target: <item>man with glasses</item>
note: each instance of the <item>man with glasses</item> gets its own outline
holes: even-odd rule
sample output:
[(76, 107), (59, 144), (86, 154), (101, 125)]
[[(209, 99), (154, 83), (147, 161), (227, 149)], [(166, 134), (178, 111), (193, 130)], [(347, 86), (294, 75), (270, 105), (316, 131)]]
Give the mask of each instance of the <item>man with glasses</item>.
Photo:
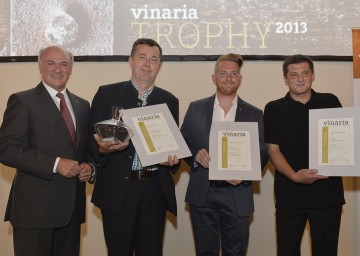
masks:
[(275, 168), (276, 221), (278, 256), (295, 256), (300, 255), (300, 244), (307, 221), (309, 220), (312, 245), (312, 256), (330, 256), (337, 255), (337, 250), (342, 208), (345, 202), (342, 181), (342, 177), (330, 177), (319, 175), (315, 169), (309, 169), (309, 109), (334, 108), (341, 108), (341, 103), (335, 95), (328, 93), (317, 93), (312, 88), (312, 84), (315, 79), (314, 65), (309, 57), (302, 55), (294, 55), (288, 57), (283, 64), (284, 83), (289, 87), (289, 92), (282, 98), (268, 103), (265, 107), (264, 115), (265, 135), (269, 156)]

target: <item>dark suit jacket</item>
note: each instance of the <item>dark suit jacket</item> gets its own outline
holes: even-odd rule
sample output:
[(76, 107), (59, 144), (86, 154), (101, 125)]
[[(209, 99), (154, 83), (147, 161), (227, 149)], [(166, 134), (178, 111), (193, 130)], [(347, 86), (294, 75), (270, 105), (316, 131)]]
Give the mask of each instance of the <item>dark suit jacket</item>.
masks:
[(75, 219), (82, 224), (85, 219), (85, 183), (79, 182), (78, 178), (67, 179), (58, 174), (53, 172), (56, 157), (73, 159), (81, 163), (86, 160), (86, 146), (89, 103), (67, 91), (76, 117), (76, 147), (74, 147), (66, 125), (56, 105), (41, 82), (36, 88), (10, 95), (0, 131), (0, 162), (16, 169), (16, 173), (13, 181), (5, 216), (5, 221), (9, 220), (15, 228), (51, 228), (62, 227), (68, 224), (71, 219), (76, 203)]
[[(209, 175), (208, 170), (199, 165), (197, 168), (194, 168), (194, 158), (199, 150), (204, 148), (209, 152), (209, 136), (211, 127), (215, 96), (214, 94), (213, 96), (193, 102), (190, 105), (185, 116), (181, 131), (192, 153), (193, 157), (187, 159), (187, 162), (191, 168), (189, 184), (187, 189), (185, 201), (190, 204), (201, 207), (204, 205), (207, 195), (209, 187)], [(263, 168), (268, 160), (267, 155), (267, 151), (264, 139), (263, 114), (261, 110), (249, 104), (238, 97), (238, 103), (235, 119), (236, 122), (258, 122), (259, 131), (260, 154), (262, 165)], [(247, 181), (242, 183), (238, 186), (233, 186), (232, 188), (235, 199), (236, 208), (239, 216), (248, 216), (254, 211), (253, 194), (251, 182)]]
[[(127, 109), (139, 107), (138, 92), (129, 81), (100, 86), (93, 100), (91, 108), (90, 121), (90, 148), (92, 157), (98, 161), (98, 169), (92, 198), (92, 202), (98, 207), (103, 210), (111, 213), (115, 213), (119, 211), (127, 194), (133, 158), (135, 151), (134, 147), (130, 140), (129, 146), (125, 150), (107, 155), (99, 155), (98, 146), (93, 138), (94, 128), (94, 124), (104, 120), (111, 119), (112, 106), (118, 106)], [(172, 168), (159, 165), (159, 178), (163, 195), (167, 203), (167, 209), (175, 215), (177, 210), (176, 203), (174, 183), (171, 172)], [(152, 92), (147, 99), (147, 105), (152, 105), (166, 103), (176, 122), (178, 123), (179, 113), (179, 103), (177, 98), (170, 93), (158, 87), (154, 87)]]

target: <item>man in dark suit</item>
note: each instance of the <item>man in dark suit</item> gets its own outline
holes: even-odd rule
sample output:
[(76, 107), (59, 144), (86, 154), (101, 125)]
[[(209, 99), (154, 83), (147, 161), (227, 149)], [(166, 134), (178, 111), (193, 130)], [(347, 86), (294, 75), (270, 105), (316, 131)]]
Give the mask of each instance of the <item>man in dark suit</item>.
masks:
[[(85, 219), (85, 181), (89, 180), (93, 171), (92, 166), (86, 163), (87, 129), (89, 106), (88, 102), (69, 92), (66, 88), (66, 84), (71, 74), (73, 63), (73, 56), (61, 46), (50, 46), (40, 51), (38, 59), (42, 82), (32, 89), (10, 95), (0, 130), (0, 162), (16, 169), (15, 177), (13, 182), (5, 215), (5, 220), (10, 221), (13, 227), (14, 249), (15, 256), (47, 256), (51, 255), (66, 256), (79, 255), (80, 237), (80, 225)], [(60, 111), (65, 110), (68, 120), (73, 122), (70, 131)], [(65, 99), (65, 108), (60, 98), (57, 93), (62, 94)]]
[[(132, 256), (134, 251), (137, 256), (162, 256), (162, 246), (166, 212), (168, 210), (176, 215), (176, 203), (174, 183), (172, 174), (179, 161), (176, 157), (169, 156), (168, 162), (144, 168), (142, 166), (132, 142), (119, 143), (103, 141), (95, 134), (90, 147), (93, 158), (97, 160), (99, 169), (97, 173), (95, 185), (92, 198), (92, 202), (101, 209), (105, 239), (108, 250), (108, 255), (119, 256)], [(126, 109), (158, 104), (166, 103), (176, 122), (178, 123), (179, 111), (179, 103), (177, 98), (167, 91), (155, 86), (155, 79), (160, 70), (162, 63), (162, 50), (159, 44), (151, 39), (141, 38), (134, 42), (129, 59), (129, 63), (132, 71), (131, 80), (108, 85), (100, 86), (92, 102), (90, 120), (91, 138), (94, 133), (94, 124), (100, 121), (111, 119), (112, 106), (118, 106)]]
[(264, 141), (263, 115), (261, 110), (244, 101), (236, 94), (242, 80), (241, 69), (244, 62), (239, 54), (228, 54), (219, 57), (216, 63), (212, 80), (216, 87), (216, 94), (212, 96), (191, 103), (185, 116), (181, 131), (192, 153), (193, 157), (186, 159), (191, 168), (190, 177), (185, 199), (189, 206), (196, 247), (196, 254), (200, 256), (219, 255), (221, 242), (221, 249), (222, 255), (242, 256), (246, 254), (249, 235), (249, 217), (254, 211), (252, 184), (250, 181), (231, 180), (223, 181), (210, 181), (208, 171), (210, 158), (209, 153), (209, 137), (212, 121), (245, 122), (257, 122), (259, 129), (259, 137), (261, 164), (263, 168), (267, 161), (267, 153)]

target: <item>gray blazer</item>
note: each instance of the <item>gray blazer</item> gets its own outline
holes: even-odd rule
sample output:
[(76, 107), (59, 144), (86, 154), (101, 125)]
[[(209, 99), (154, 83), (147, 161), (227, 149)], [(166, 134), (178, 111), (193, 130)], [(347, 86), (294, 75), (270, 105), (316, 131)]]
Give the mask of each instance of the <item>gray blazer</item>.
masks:
[[(194, 168), (194, 158), (198, 151), (203, 148), (209, 151), (209, 136), (211, 127), (215, 95), (213, 96), (192, 102), (189, 107), (185, 116), (181, 131), (194, 157), (185, 159), (191, 168), (190, 177), (185, 199), (187, 203), (200, 207), (204, 205), (207, 195), (209, 187), (209, 171), (201, 166)], [(242, 100), (239, 96), (235, 119), (236, 122), (258, 122), (259, 128), (259, 140), (260, 148), (261, 166), (264, 167), (268, 159), (266, 145), (264, 139), (263, 112), (259, 109)], [(235, 199), (236, 208), (239, 216), (248, 216), (253, 213), (254, 209), (252, 183), (248, 181), (244, 181), (238, 186), (233, 186), (232, 188)]]
[(85, 222), (85, 183), (79, 182), (78, 177), (69, 179), (53, 172), (56, 157), (66, 158), (76, 160), (80, 163), (86, 161), (86, 144), (89, 103), (68, 91), (76, 119), (76, 147), (72, 142), (65, 123), (56, 105), (41, 82), (36, 88), (10, 95), (0, 130), (0, 162), (16, 169), (16, 173), (13, 181), (5, 216), (5, 220), (11, 222), (15, 228), (53, 228), (65, 226), (71, 219), (73, 212), (78, 223)]

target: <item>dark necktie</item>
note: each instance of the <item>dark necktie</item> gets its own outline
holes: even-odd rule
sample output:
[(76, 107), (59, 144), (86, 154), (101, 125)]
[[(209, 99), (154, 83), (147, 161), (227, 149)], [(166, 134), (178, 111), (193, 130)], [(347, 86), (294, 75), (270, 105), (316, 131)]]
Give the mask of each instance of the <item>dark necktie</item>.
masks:
[(74, 124), (69, 110), (65, 101), (64, 95), (61, 93), (57, 93), (57, 95), (56, 96), (60, 98), (60, 112), (66, 124), (72, 139), (74, 146), (76, 142), (76, 133)]

